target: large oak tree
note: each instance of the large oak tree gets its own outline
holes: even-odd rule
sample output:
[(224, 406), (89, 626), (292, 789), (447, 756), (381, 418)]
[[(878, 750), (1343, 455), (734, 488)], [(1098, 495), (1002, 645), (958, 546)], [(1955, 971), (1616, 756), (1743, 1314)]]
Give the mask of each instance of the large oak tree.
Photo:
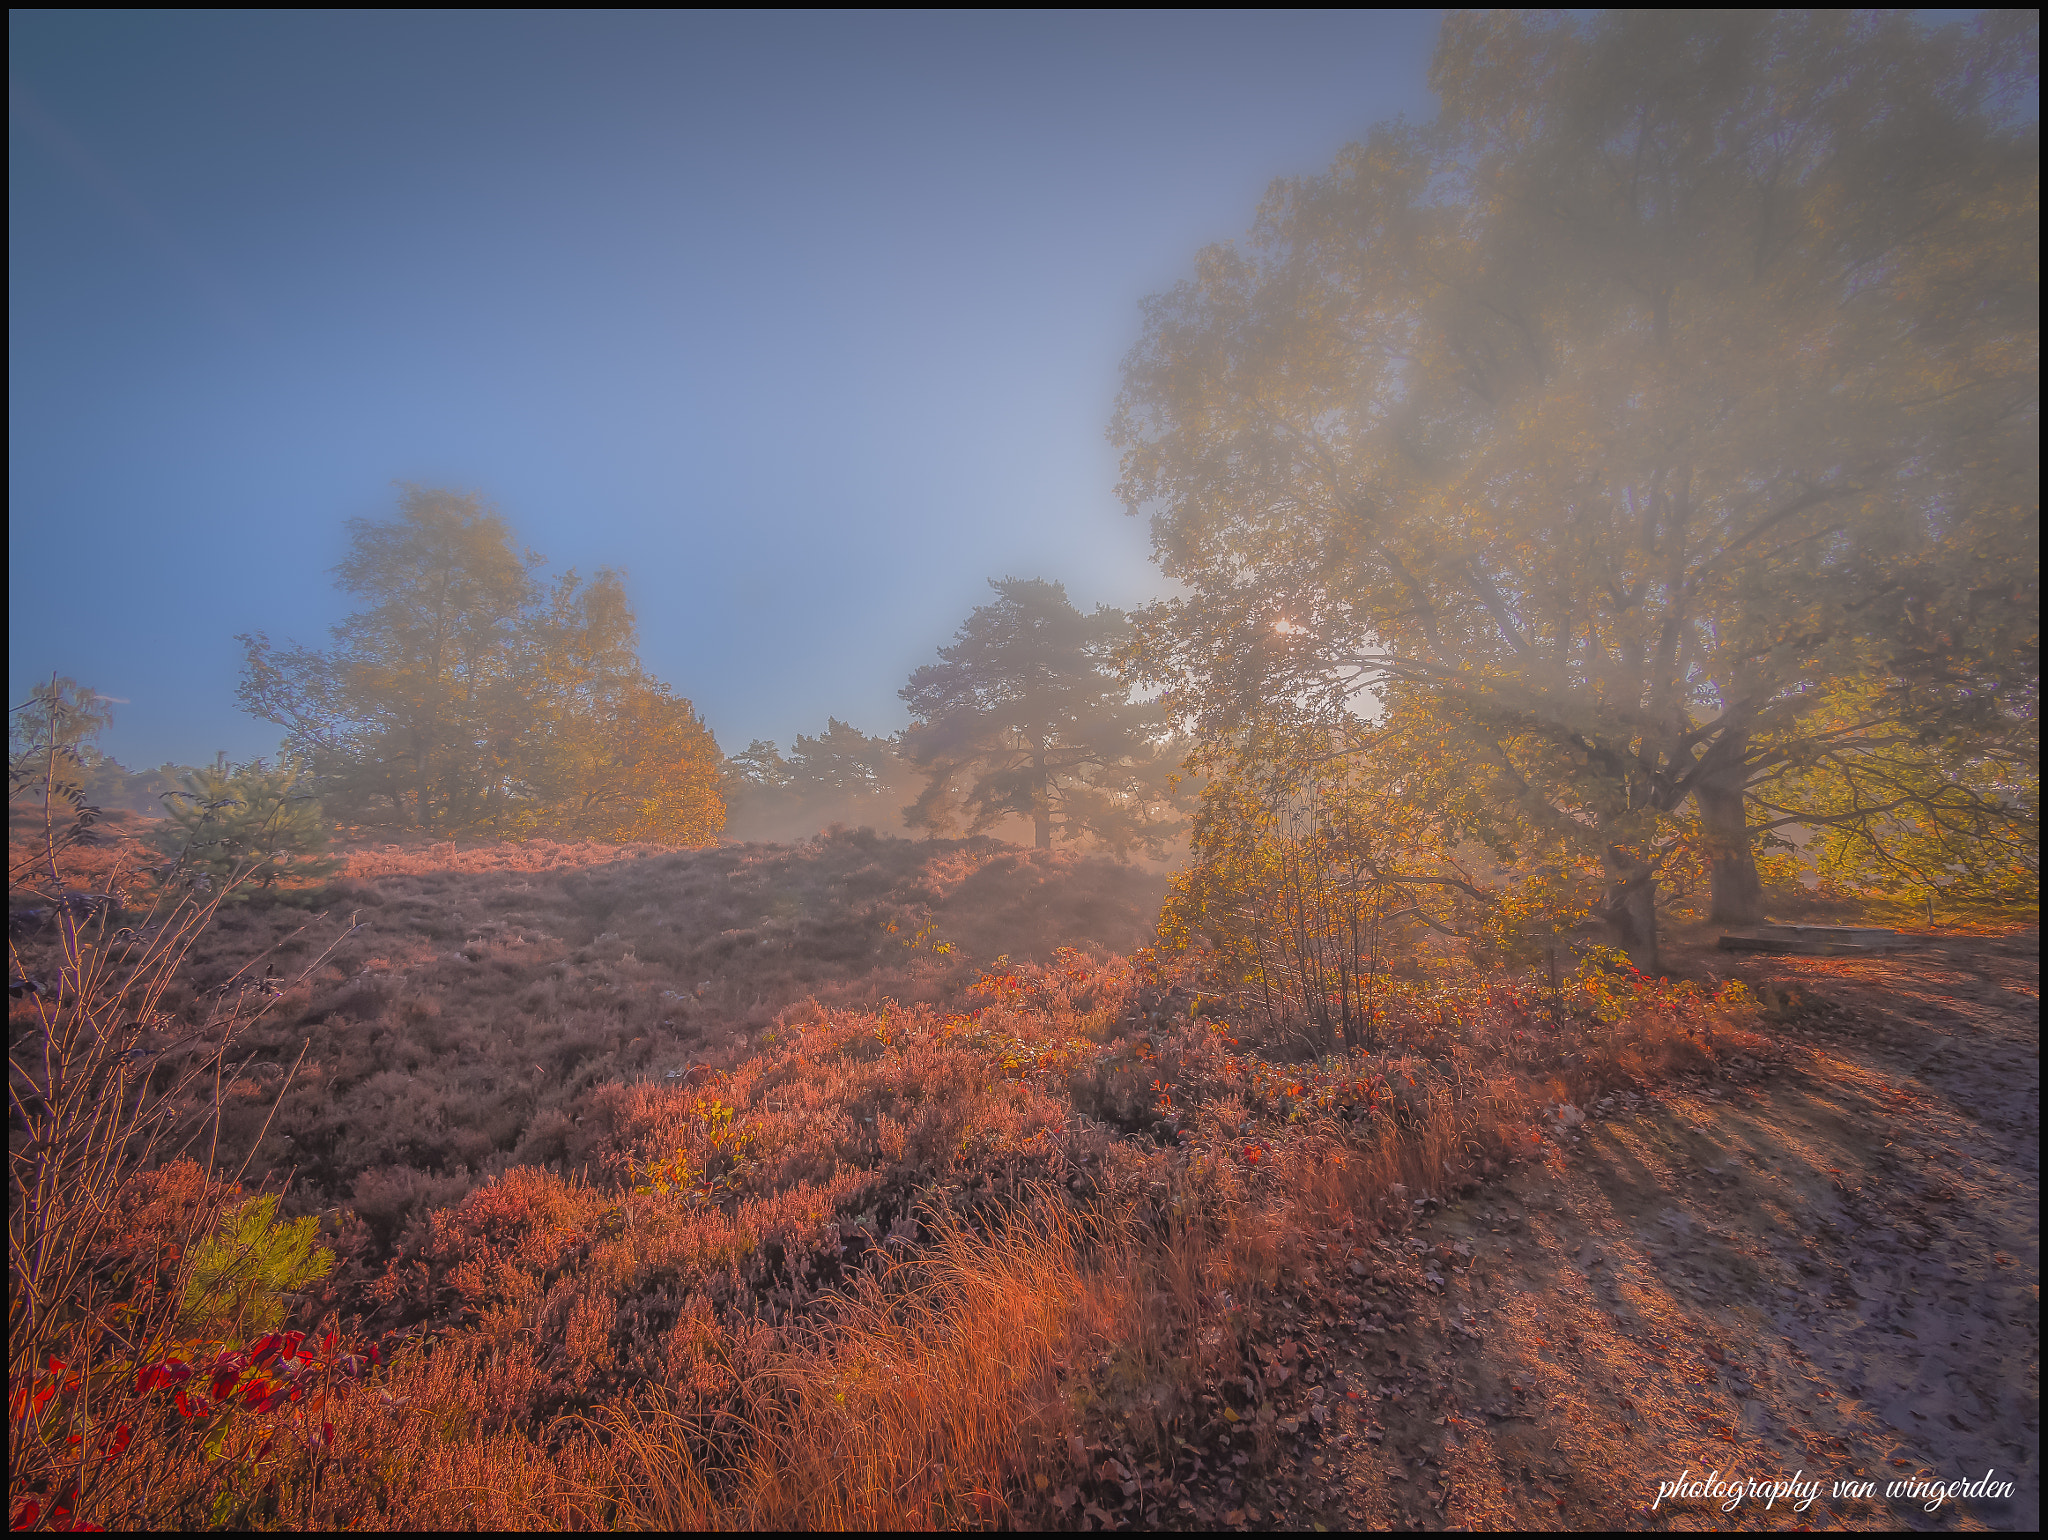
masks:
[[(1717, 917), (1757, 918), (1756, 837), (1784, 821), (1826, 821), (1882, 838), (1887, 823), (1940, 804), (1951, 827), (2028, 818), (2038, 750), (2038, 170), (2036, 22), (2009, 12), (1934, 31), (1898, 14), (1626, 12), (1584, 20), (1526, 13), (1463, 14), (1447, 22), (1431, 74), (1443, 108), (1432, 124), (1380, 128), (1321, 177), (1275, 184), (1248, 249), (1205, 250), (1192, 279), (1151, 303), (1115, 420), (1128, 507), (1151, 512), (1157, 559), (1190, 593), (1153, 614), (1148, 665), (1215, 740), (1276, 712), (1340, 722), (1369, 690), (1458, 724), (1452, 740), (1541, 840), (1577, 832), (1606, 865), (1605, 916), (1631, 951), (1653, 954), (1658, 866), (1689, 835), (1710, 861)], [(1872, 756), (1916, 760), (1875, 802), (1840, 793)]]

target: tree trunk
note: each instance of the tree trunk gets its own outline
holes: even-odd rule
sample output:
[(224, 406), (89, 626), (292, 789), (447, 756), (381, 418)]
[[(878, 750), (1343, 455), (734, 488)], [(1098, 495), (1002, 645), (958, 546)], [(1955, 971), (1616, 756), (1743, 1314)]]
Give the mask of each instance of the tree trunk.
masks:
[(1627, 954), (1632, 964), (1641, 972), (1654, 976), (1661, 972), (1655, 905), (1657, 883), (1654, 868), (1621, 846), (1611, 844), (1606, 847), (1605, 863), (1609, 884), (1599, 912), (1611, 929), (1616, 946)]
[(1723, 924), (1754, 925), (1764, 921), (1763, 889), (1746, 820), (1745, 799), (1741, 785), (1701, 781), (1694, 793), (1707, 846), (1710, 882), (1710, 920)]
[(1037, 849), (1050, 851), (1052, 847), (1052, 834), (1050, 816), (1042, 812), (1034, 812), (1035, 844)]

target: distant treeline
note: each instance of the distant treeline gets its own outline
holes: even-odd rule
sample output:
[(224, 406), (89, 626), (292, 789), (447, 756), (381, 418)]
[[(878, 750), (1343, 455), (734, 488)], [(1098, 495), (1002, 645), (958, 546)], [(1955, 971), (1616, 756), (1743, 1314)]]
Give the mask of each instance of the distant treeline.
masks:
[(179, 792), (181, 780), (196, 768), (167, 762), (151, 770), (131, 770), (119, 761), (88, 746), (79, 751), (91, 775), (83, 791), (87, 804), (109, 811), (125, 811), (157, 816), (165, 814), (165, 799)]
[[(335, 628), (325, 650), (245, 634), (244, 709), (286, 730), (279, 761), (296, 767), (295, 796), (317, 796), (327, 816), (343, 823), (488, 838), (549, 834), (698, 846), (720, 837), (793, 840), (839, 824), (896, 832), (1009, 834), (1044, 849), (1070, 842), (1158, 854), (1185, 824), (1178, 774), (1186, 745), (1157, 703), (1134, 699), (1123, 663), (1133, 637), (1128, 615), (1107, 607), (1080, 612), (1058, 582), (1006, 577), (900, 692), (915, 720), (896, 738), (873, 738), (834, 717), (819, 737), (798, 736), (787, 755), (763, 739), (726, 758), (691, 705), (643, 669), (622, 575), (606, 568), (586, 583), (572, 571), (544, 579), (539, 555), (519, 547), (507, 522), (473, 495), (407, 487), (393, 521), (350, 520), (351, 552), (336, 570), (338, 585), (365, 605)], [(168, 771), (159, 785), (116, 788), (127, 806), (172, 789)]]
[(726, 835), (735, 839), (785, 841), (803, 838), (837, 824), (899, 835), (913, 832), (904, 815), (921, 790), (922, 776), (903, 757), (898, 739), (871, 736), (835, 718), (829, 718), (825, 732), (815, 738), (799, 734), (786, 757), (773, 741), (754, 739), (745, 751), (727, 757), (723, 788), (727, 809)]

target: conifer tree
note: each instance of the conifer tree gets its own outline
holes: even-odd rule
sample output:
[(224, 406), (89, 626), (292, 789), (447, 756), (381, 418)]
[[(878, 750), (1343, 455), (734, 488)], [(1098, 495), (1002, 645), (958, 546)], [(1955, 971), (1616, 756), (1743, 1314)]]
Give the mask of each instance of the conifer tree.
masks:
[(1171, 729), (1160, 707), (1132, 699), (1117, 662), (1130, 637), (1127, 616), (1105, 606), (1085, 616), (1071, 604), (1061, 583), (1011, 578), (990, 583), (997, 602), (976, 608), (935, 664), (920, 667), (900, 693), (917, 718), (902, 737), (904, 757), (927, 778), (922, 795), (904, 814), (912, 826), (940, 830), (964, 816), (975, 833), (1013, 816), (1032, 823), (1036, 848), (1051, 849), (1055, 839), (1093, 838), (1122, 856), (1135, 844), (1156, 851), (1179, 822), (1172, 801), (1175, 782)]
[(916, 795), (918, 774), (903, 758), (895, 740), (871, 736), (836, 718), (829, 718), (824, 732), (816, 737), (798, 733), (786, 758), (772, 741), (757, 740), (727, 761), (728, 797), (733, 807), (728, 831), (743, 839), (786, 839), (806, 837), (836, 824), (900, 833), (903, 798)]
[(224, 764), (187, 770), (181, 777), (178, 792), (165, 799), (165, 819), (147, 836), (156, 849), (177, 858), (182, 869), (219, 885), (240, 878), (237, 898), (273, 889), (280, 880), (311, 881), (334, 875), (343, 863), (327, 854), (328, 831), (304, 764), (290, 759), (272, 769), (260, 761), (234, 769)]

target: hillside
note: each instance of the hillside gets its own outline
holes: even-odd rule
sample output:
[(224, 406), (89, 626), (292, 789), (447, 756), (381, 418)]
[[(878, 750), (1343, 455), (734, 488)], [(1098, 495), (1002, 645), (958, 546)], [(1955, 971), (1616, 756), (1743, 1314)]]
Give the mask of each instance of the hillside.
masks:
[[(358, 1209), (389, 1234), (424, 1201), (447, 1202), (514, 1163), (582, 1167), (591, 1151), (575, 1132), (593, 1093), (607, 1086), (678, 1080), (699, 1066), (724, 1068), (779, 1020), (826, 1009), (958, 1004), (979, 973), (1005, 952), (1017, 963), (1047, 962), (1063, 946), (1105, 957), (1147, 945), (1164, 887), (1163, 876), (1098, 858), (1009, 847), (993, 839), (913, 841), (839, 829), (802, 845), (726, 844), (699, 851), (546, 841), (472, 847), (377, 840), (345, 846), (346, 873), (317, 897), (321, 910), (255, 904), (223, 907), (163, 1008), (174, 1012), (229, 985), (255, 957), (288, 978), (331, 944), (335, 948), (240, 1040), (249, 1065), (229, 1090), (222, 1154), (289, 1186), (288, 1211)], [(114, 844), (71, 857), (73, 881), (87, 888), (140, 857), (133, 840), (143, 821), (116, 819)]]
[[(801, 846), (733, 845), (695, 852), (571, 845), (354, 847), (321, 915), (291, 905), (222, 906), (142, 1049), (169, 1048), (224, 1000), (250, 1003), (219, 1102), (218, 1166), (313, 1216), (340, 1265), (292, 1303), (299, 1328), (323, 1331), (321, 1422), (294, 1412), (236, 1336), (177, 1349), (217, 1366), (210, 1400), (134, 1386), (131, 1418), (153, 1452), (99, 1500), (110, 1517), (222, 1515), (260, 1527), (611, 1527), (1684, 1528), (1724, 1520), (1715, 1504), (1658, 1496), (1682, 1469), (1875, 1481), (2023, 1471), (2037, 1421), (2038, 1137), (2038, 936), (1936, 937), (1881, 959), (1728, 958), (1701, 932), (1672, 938), (1673, 981), (1587, 966), (1557, 990), (1435, 958), (1390, 987), (1374, 1049), (1314, 1064), (1217, 1008), (1195, 958), (1167, 963), (1142, 953), (1161, 880), (1111, 863), (974, 842), (911, 842), (839, 833)], [(174, 1163), (126, 1188), (115, 1277), (214, 1190)], [(2035, 1512), (2023, 1498), (1947, 1505), (1825, 1495), (1805, 1522), (2006, 1526)], [(242, 1456), (195, 1466), (193, 1450), (246, 1424)], [(71, 879), (105, 885), (118, 849), (82, 856)], [(48, 935), (29, 915), (18, 943), (32, 979)], [(34, 993), (14, 1007), (14, 1041), (33, 1042)]]

